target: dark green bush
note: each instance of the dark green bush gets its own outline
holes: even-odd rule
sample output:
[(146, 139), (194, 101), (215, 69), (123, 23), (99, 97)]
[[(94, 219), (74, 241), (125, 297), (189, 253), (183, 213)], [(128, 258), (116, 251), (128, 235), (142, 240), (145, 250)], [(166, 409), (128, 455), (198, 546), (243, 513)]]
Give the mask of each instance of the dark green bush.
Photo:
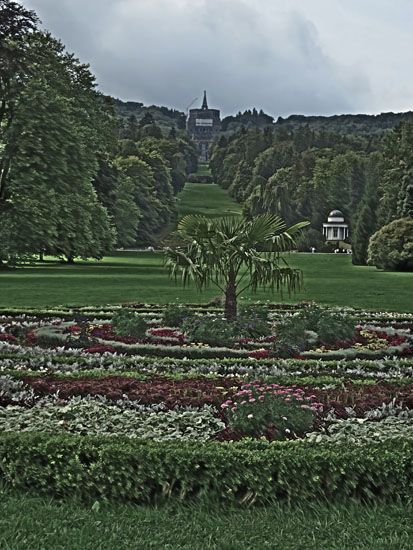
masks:
[(170, 327), (181, 327), (184, 320), (194, 317), (194, 312), (190, 308), (185, 305), (181, 304), (168, 304), (163, 313), (162, 321), (165, 326)]
[(294, 316), (286, 319), (277, 325), (276, 330), (276, 340), (274, 343), (274, 351), (277, 357), (288, 358), (298, 354), (306, 349), (307, 342), (306, 333), (308, 323), (306, 319)]
[(47, 348), (52, 347), (60, 347), (65, 345), (68, 336), (59, 331), (51, 329), (50, 327), (42, 327), (36, 331), (36, 343), (38, 346)]
[(142, 317), (134, 311), (126, 308), (122, 308), (113, 316), (112, 321), (113, 329), (116, 334), (120, 336), (130, 336), (138, 338), (144, 337), (147, 329), (148, 329), (148, 325)]
[(239, 331), (236, 323), (227, 321), (226, 319), (216, 316), (202, 316), (202, 317), (186, 319), (182, 325), (182, 329), (186, 335), (187, 339), (191, 342), (199, 342), (208, 344), (214, 346), (232, 346), (239, 336)]
[(370, 239), (368, 250), (368, 264), (373, 265), (380, 269), (392, 271), (413, 271), (413, 218), (402, 218), (393, 221), (372, 235)]
[(271, 335), (271, 327), (268, 321), (268, 315), (269, 311), (267, 305), (258, 303), (239, 306), (238, 321), (239, 331), (243, 336), (255, 337), (263, 337)]
[(57, 496), (76, 495), (88, 500), (113, 499), (143, 503), (163, 498), (176, 497), (182, 500), (191, 500), (207, 496), (228, 502), (263, 503), (274, 500), (301, 501), (308, 499), (345, 499), (410, 498), (413, 490), (413, 442), (400, 439), (379, 443), (368, 443), (361, 445), (325, 444), (296, 441), (281, 442), (247, 441), (226, 443), (214, 442), (203, 444), (164, 442), (146, 442), (116, 437), (51, 436), (47, 434), (25, 433), (16, 434), (4, 433), (0, 435), (0, 480), (16, 488)]
[(315, 331), (317, 332), (319, 340), (324, 343), (330, 344), (340, 340), (346, 340), (350, 339), (354, 336), (356, 324), (356, 321), (354, 317), (337, 309), (333, 309), (331, 310), (324, 310), (324, 311), (318, 320)]
[(193, 183), (202, 183), (209, 184), (213, 183), (213, 178), (211, 175), (207, 174), (200, 174), (192, 173), (187, 176), (187, 181)]
[(271, 327), (268, 321), (268, 307), (263, 304), (249, 304), (243, 305), (239, 308), (237, 320), (230, 321), (218, 315), (200, 316), (195, 318), (191, 317), (183, 321), (182, 328), (189, 340), (193, 342), (200, 342), (215, 346), (231, 346), (242, 338), (268, 336), (271, 332)]
[(315, 304), (308, 304), (290, 317), (288, 317), (276, 326), (276, 334), (277, 338), (274, 347), (275, 353), (280, 357), (290, 357), (305, 350), (308, 345), (309, 340), (308, 335), (309, 331), (316, 333), (317, 341), (324, 344), (330, 344), (340, 340), (345, 340), (350, 339), (354, 336), (356, 324), (355, 318), (350, 314), (337, 308), (324, 308)]

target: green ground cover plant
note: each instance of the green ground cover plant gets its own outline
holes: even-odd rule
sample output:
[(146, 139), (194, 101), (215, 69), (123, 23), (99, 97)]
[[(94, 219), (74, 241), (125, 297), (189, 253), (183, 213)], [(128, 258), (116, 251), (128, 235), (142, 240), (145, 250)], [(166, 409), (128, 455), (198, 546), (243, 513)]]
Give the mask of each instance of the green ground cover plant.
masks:
[(115, 437), (122, 436), (159, 441), (175, 440), (186, 441), (206, 441), (225, 427), (223, 422), (213, 416), (212, 412), (206, 407), (199, 410), (178, 410), (158, 411), (150, 409), (146, 410), (136, 410), (111, 404), (101, 400), (89, 399), (81, 399), (74, 397), (63, 406), (56, 406), (53, 399), (47, 403), (36, 404), (31, 408), (22, 409), (18, 406), (0, 407), (0, 432), (36, 432), (57, 433), (61, 431), (69, 433), (102, 435)]

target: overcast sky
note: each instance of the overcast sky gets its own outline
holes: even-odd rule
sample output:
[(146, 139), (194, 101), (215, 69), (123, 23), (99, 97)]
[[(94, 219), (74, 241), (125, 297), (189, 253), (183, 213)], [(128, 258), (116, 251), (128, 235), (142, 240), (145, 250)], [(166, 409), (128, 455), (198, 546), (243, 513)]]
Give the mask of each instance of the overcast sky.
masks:
[(292, 114), (377, 113), (385, 111), (413, 110), (413, 0), (19, 0), (26, 6), (37, 12), (45, 28), (61, 39), (82, 61), (89, 63), (98, 80), (100, 90), (119, 98), (173, 107), (184, 111), (195, 97), (201, 98), (203, 88), (208, 89), (210, 107), (220, 108), (225, 115), (255, 106), (275, 116)]

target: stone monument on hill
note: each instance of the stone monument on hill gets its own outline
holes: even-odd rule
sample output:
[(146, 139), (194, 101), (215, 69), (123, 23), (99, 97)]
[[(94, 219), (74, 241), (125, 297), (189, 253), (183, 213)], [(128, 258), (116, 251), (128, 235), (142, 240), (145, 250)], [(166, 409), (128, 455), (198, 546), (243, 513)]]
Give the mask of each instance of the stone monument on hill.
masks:
[(209, 150), (210, 146), (219, 133), (221, 128), (220, 111), (216, 109), (210, 109), (208, 106), (206, 91), (204, 91), (204, 96), (202, 105), (200, 109), (190, 109), (187, 121), (187, 131), (191, 139), (197, 144), (199, 153), (199, 160), (206, 163), (209, 159)]

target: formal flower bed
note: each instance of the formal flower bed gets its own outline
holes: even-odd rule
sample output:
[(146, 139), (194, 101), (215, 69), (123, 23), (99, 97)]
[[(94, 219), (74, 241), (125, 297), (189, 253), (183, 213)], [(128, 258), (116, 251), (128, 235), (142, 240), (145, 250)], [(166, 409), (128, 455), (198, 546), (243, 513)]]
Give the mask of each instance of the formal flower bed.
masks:
[[(117, 353), (121, 354), (195, 359), (206, 358), (249, 358), (259, 360), (285, 358), (308, 359), (312, 358), (335, 359), (377, 358), (393, 356), (410, 356), (413, 352), (413, 338), (408, 314), (397, 316), (385, 326), (383, 319), (377, 324), (377, 314), (372, 314), (369, 320), (366, 312), (331, 310), (312, 305), (297, 308), (279, 309), (246, 307), (245, 311), (235, 323), (228, 323), (219, 313), (175, 306), (174, 310), (156, 310), (152, 314), (149, 308), (114, 308), (105, 310), (114, 317), (106, 322), (102, 322), (95, 317), (103, 311), (92, 311), (86, 316), (87, 310), (73, 319), (52, 316), (48, 321), (46, 316), (35, 317), (3, 315), (0, 319), (0, 342), (30, 347), (37, 346), (53, 349), (80, 349), (89, 354)], [(165, 326), (165, 320), (178, 323), (182, 326)]]
[[(334, 497), (341, 495), (368, 498), (370, 494), (404, 496), (413, 482), (408, 466), (413, 458), (413, 369), (411, 321), (408, 315), (375, 318), (364, 312), (359, 315), (302, 308), (271, 309), (264, 318), (257, 309), (236, 326), (225, 327), (217, 310), (179, 307), (165, 312), (159, 307), (138, 306), (132, 314), (123, 308), (84, 309), (80, 312), (62, 308), (64, 315), (6, 314), (0, 318), (0, 479), (60, 495), (72, 492), (108, 498), (115, 496), (138, 501), (174, 495), (188, 499), (208, 492), (221, 498), (248, 503), (271, 498)], [(203, 335), (209, 342), (194, 339), (194, 335)], [(221, 334), (226, 345), (218, 345)]]

